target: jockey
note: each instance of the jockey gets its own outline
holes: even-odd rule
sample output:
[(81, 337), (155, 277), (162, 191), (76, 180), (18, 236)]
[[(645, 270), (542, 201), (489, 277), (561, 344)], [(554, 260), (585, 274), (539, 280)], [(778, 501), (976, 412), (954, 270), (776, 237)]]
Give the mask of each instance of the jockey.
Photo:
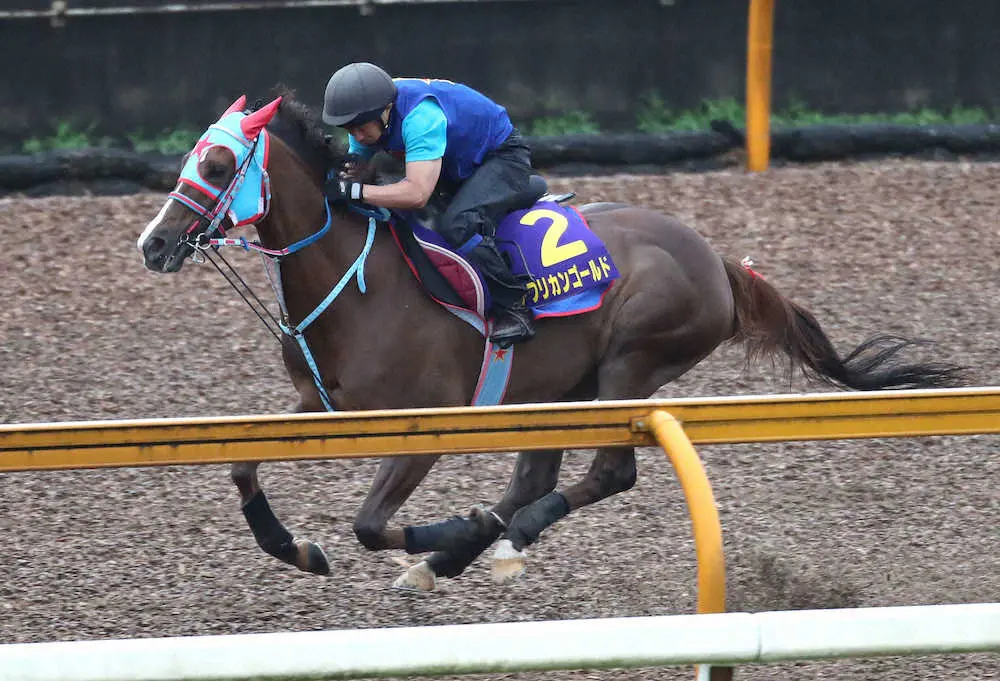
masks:
[(531, 172), (530, 151), (503, 108), (472, 88), (449, 81), (391, 77), (382, 69), (370, 63), (351, 63), (335, 72), (325, 88), (323, 122), (344, 128), (349, 134), (349, 153), (367, 161), (379, 150), (404, 159), (406, 178), (388, 185), (366, 185), (346, 176), (328, 181), (325, 191), (331, 202), (359, 201), (390, 209), (417, 210), (426, 206), (433, 194), (454, 194), (447, 207), (437, 220), (436, 231), (483, 272), (493, 300), (495, 320), (491, 340), (504, 347), (534, 336), (533, 315), (525, 305), (526, 277), (516, 277), (494, 243), (497, 225), (508, 211), (510, 198), (527, 189)]

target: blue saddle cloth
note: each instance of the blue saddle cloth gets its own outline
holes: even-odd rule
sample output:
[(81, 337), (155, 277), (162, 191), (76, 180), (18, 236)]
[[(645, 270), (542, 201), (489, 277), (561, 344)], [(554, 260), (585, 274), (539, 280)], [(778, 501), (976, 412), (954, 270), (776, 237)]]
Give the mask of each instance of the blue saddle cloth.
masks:
[[(530, 277), (526, 302), (537, 318), (577, 315), (599, 308), (607, 291), (620, 274), (604, 244), (590, 229), (585, 219), (575, 208), (548, 201), (538, 201), (531, 207), (511, 213), (498, 226), (496, 240), (498, 248), (509, 256), (513, 273)], [(444, 305), (470, 310), (485, 319), (490, 308), (489, 293), (482, 274), (437, 233), (406, 214), (394, 213), (389, 225), (411, 269), (430, 295)]]

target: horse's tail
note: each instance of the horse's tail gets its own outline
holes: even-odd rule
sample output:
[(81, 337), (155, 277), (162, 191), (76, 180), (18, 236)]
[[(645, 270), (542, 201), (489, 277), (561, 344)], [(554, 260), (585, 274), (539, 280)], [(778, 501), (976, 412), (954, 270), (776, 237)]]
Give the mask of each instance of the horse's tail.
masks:
[(961, 385), (965, 383), (965, 368), (945, 362), (909, 363), (900, 360), (901, 350), (924, 343), (896, 335), (879, 334), (863, 342), (843, 358), (839, 355), (813, 315), (807, 310), (788, 299), (748, 266), (724, 259), (725, 268), (732, 288), (735, 304), (735, 334), (732, 341), (745, 343), (748, 363), (762, 357), (782, 352), (790, 357), (792, 368), (799, 367), (807, 376), (838, 387), (860, 390), (873, 390), (897, 388), (937, 388)]

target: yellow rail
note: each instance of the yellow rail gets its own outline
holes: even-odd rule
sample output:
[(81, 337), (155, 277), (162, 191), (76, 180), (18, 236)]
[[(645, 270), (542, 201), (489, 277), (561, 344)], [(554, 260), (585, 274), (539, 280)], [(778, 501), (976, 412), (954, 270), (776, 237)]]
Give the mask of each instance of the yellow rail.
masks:
[[(693, 444), (1000, 433), (1000, 388), (988, 387), (971, 389), (819, 394), (504, 406), (500, 407), (403, 410), (343, 413), (0, 425), (0, 472), (61, 469), (219, 463), (249, 460), (286, 460), (373, 457), (436, 453), (463, 453), (558, 448), (587, 448), (612, 445), (661, 445), (673, 464), (690, 509), (698, 562), (698, 612), (725, 612), (725, 566), (721, 528), (710, 484)], [(698, 670), (698, 681), (731, 681), (733, 668), (702, 665)]]
[(770, 120), (774, 0), (750, 0), (747, 49), (746, 106), (746, 145), (748, 169), (753, 172), (765, 171), (769, 166), (770, 143)]
[[(648, 420), (651, 431), (671, 461), (685, 496), (692, 522), (698, 567), (697, 582), (697, 612), (701, 614), (721, 613), (725, 612), (726, 585), (722, 530), (712, 490), (702, 462), (680, 423), (670, 414), (661, 410), (651, 412)], [(733, 675), (732, 668), (702, 665), (697, 668), (696, 681), (729, 681)]]
[(665, 410), (679, 421), (693, 444), (1000, 433), (1000, 388), (986, 388), (874, 393), (843, 393), (501, 406), (490, 408), (459, 408), (286, 415), (0, 425), (0, 472), (16, 471), (218, 463), (251, 460), (288, 460), (378, 457), (442, 452), (463, 453), (565, 448), (587, 448), (611, 445), (656, 446), (648, 420), (652, 411)]
[(649, 420), (651, 429), (673, 465), (691, 512), (699, 568), (698, 577), (698, 613), (719, 613), (725, 611), (724, 566), (721, 528), (712, 491), (701, 461), (680, 423), (670, 414), (660, 409), (652, 413)]

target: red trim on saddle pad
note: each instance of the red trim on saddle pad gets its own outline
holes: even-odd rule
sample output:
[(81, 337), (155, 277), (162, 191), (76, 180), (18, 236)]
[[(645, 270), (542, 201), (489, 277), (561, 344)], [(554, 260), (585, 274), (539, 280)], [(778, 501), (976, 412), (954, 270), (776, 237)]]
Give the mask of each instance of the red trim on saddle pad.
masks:
[(453, 288), (468, 308), (482, 315), (483, 311), (482, 287), (478, 278), (467, 263), (451, 253), (432, 244), (428, 244), (418, 238), (417, 240), (432, 263)]
[[(474, 313), (485, 320), (482, 288), (478, 278), (467, 263), (460, 260), (454, 255), (417, 239), (418, 243), (431, 262), (452, 287), (463, 303), (461, 307)], [(406, 264), (428, 295), (438, 303), (446, 307), (457, 307), (438, 298), (423, 284), (419, 272), (400, 241), (394, 220), (390, 220), (388, 224), (393, 238)]]

